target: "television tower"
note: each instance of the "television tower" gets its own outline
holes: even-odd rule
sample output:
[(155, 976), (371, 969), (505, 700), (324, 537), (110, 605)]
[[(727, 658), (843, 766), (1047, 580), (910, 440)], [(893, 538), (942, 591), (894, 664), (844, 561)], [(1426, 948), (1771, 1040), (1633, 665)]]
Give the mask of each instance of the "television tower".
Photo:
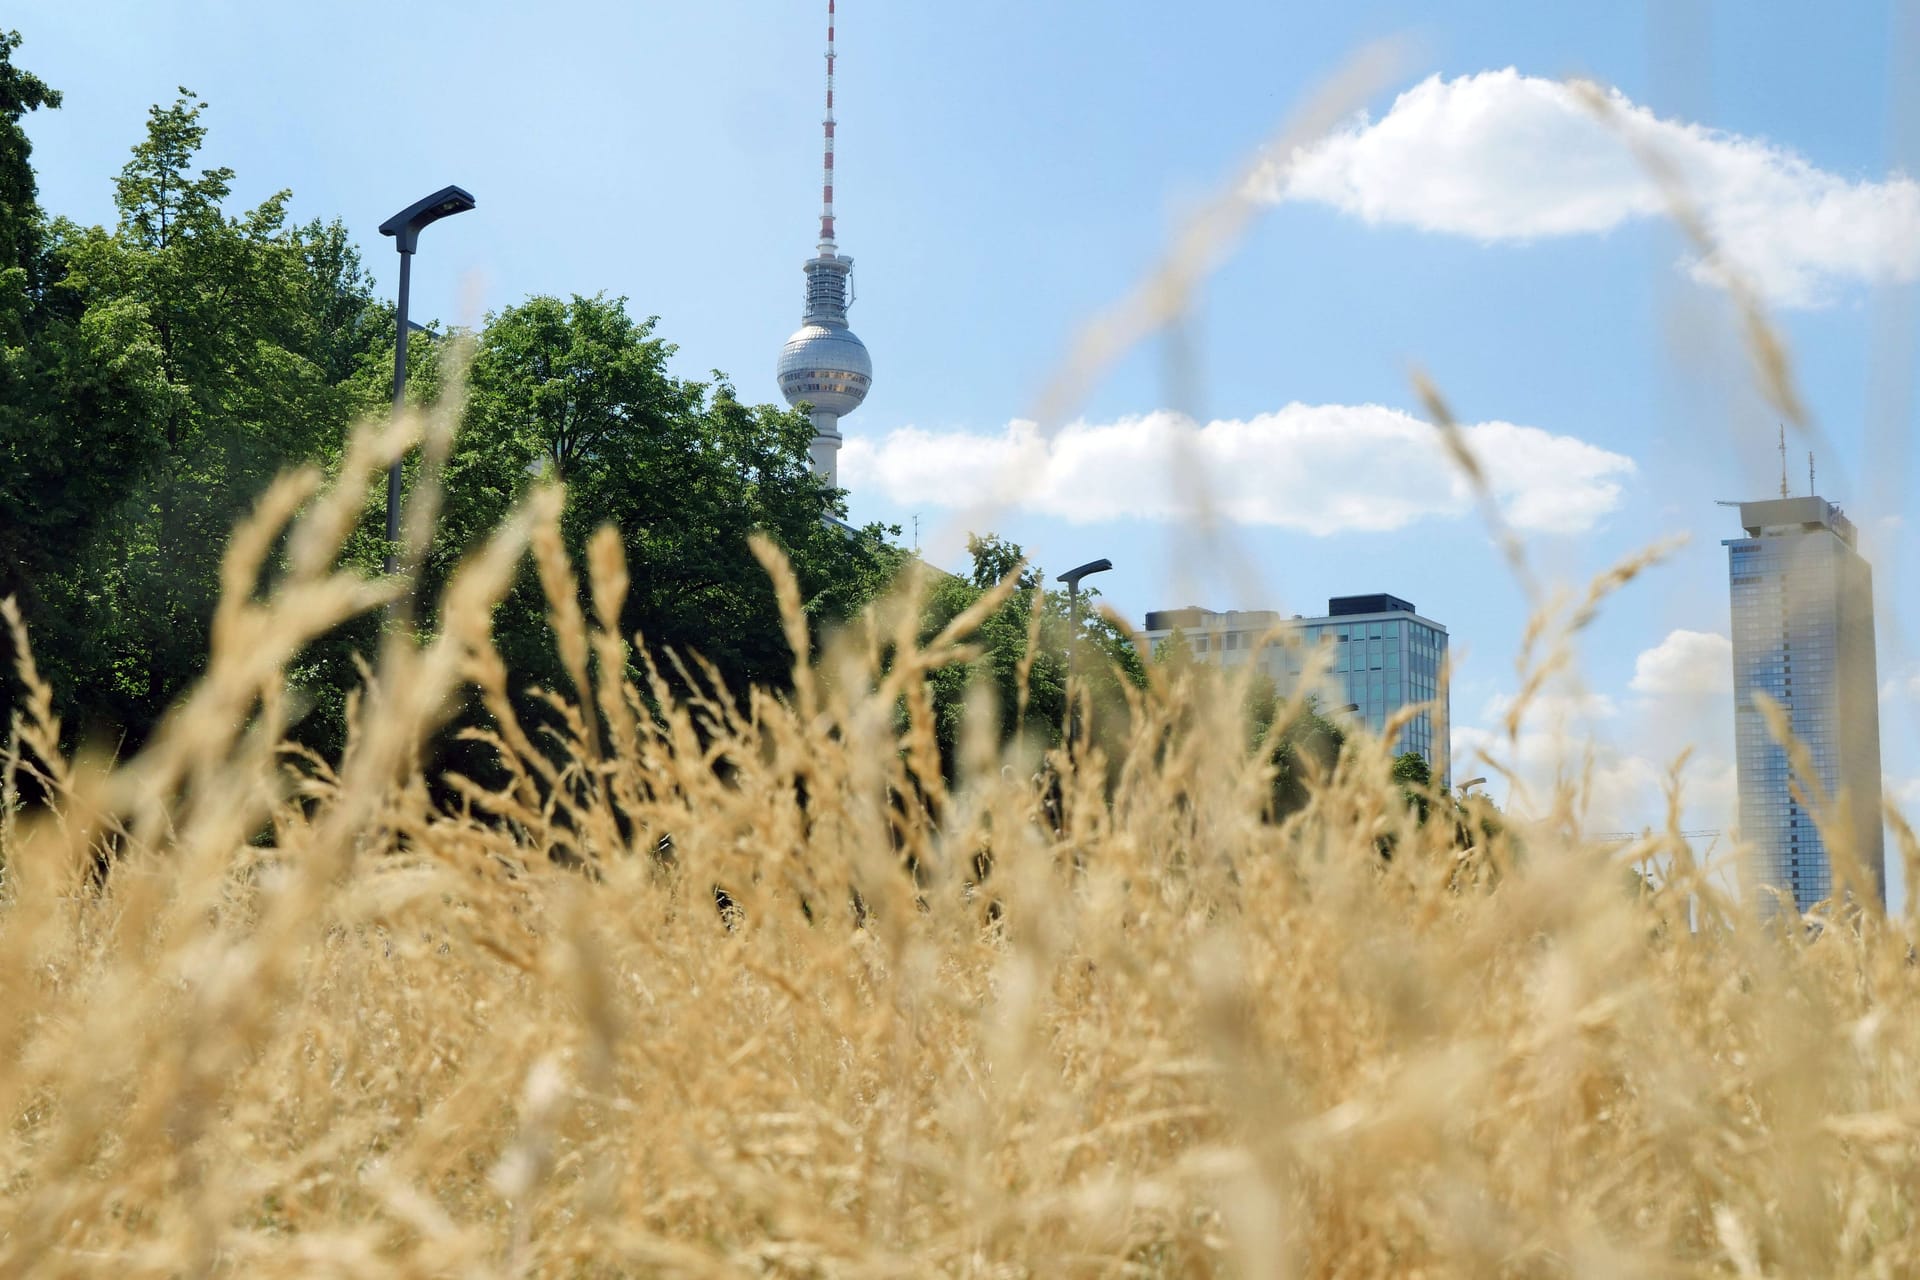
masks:
[(872, 368), (867, 348), (847, 326), (852, 259), (839, 254), (835, 239), (833, 198), (835, 121), (833, 109), (834, 45), (834, 0), (828, 0), (822, 209), (817, 253), (802, 266), (807, 280), (802, 326), (785, 342), (776, 373), (783, 396), (790, 405), (808, 404), (815, 433), (809, 451), (813, 470), (831, 487), (837, 487), (837, 454), (842, 441), (838, 421), (861, 406), (870, 388)]

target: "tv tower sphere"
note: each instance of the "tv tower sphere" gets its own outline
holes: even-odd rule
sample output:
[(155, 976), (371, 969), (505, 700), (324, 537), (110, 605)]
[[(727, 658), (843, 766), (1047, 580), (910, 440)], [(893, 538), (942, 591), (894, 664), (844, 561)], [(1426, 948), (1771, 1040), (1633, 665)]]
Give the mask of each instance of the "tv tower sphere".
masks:
[(837, 420), (859, 408), (871, 387), (872, 365), (867, 348), (846, 324), (846, 288), (852, 260), (832, 254), (831, 245), (823, 245), (821, 255), (806, 262), (808, 304), (802, 325), (784, 344), (776, 370), (782, 394), (790, 405), (809, 404), (815, 432), (810, 451), (813, 468), (830, 486), (837, 487), (837, 454), (842, 441)]
[(833, 82), (834, 66), (834, 0), (829, 0), (826, 63), (826, 111), (824, 121), (823, 199), (817, 255), (805, 262), (806, 304), (801, 327), (784, 344), (776, 373), (784, 397), (790, 405), (808, 404), (815, 433), (809, 450), (812, 467), (830, 487), (837, 487), (837, 454), (842, 440), (837, 421), (861, 406), (871, 385), (872, 365), (866, 346), (847, 326), (852, 259), (839, 255), (834, 236), (833, 190), (834, 154)]
[(863, 403), (871, 382), (872, 365), (866, 346), (843, 322), (835, 324), (810, 318), (784, 344), (778, 366), (778, 377), (788, 404), (810, 403), (816, 412), (836, 418), (850, 414)]

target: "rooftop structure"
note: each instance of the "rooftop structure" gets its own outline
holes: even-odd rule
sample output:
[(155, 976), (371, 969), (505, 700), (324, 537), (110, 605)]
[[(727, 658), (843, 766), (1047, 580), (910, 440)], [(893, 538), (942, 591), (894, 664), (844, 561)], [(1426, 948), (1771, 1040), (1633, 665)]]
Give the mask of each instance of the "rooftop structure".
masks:
[(777, 375), (783, 396), (791, 406), (808, 405), (815, 432), (809, 451), (813, 468), (830, 487), (837, 487), (837, 454), (842, 441), (838, 420), (860, 407), (871, 385), (872, 365), (866, 347), (847, 325), (853, 260), (838, 253), (833, 202), (835, 130), (833, 89), (835, 62), (835, 0), (828, 0), (822, 208), (817, 253), (802, 266), (807, 279), (802, 326), (788, 339), (778, 360)]

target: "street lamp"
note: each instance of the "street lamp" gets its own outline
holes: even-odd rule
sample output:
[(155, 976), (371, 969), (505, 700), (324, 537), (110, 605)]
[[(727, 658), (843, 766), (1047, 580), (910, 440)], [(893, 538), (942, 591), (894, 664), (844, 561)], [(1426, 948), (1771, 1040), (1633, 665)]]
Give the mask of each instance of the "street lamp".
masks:
[(1480, 776), (1468, 780), (1458, 785), (1456, 789), (1462, 802), (1466, 799), (1471, 788), (1488, 782), (1488, 778)]
[(1079, 640), (1079, 585), (1082, 578), (1113, 569), (1112, 562), (1104, 557), (1081, 565), (1058, 575), (1059, 580), (1067, 584), (1069, 597), (1069, 643), (1067, 659), (1066, 688), (1069, 704), (1068, 738), (1070, 747), (1077, 726), (1077, 710), (1074, 700), (1073, 681), (1076, 651)]
[[(397, 333), (392, 405), (396, 418), (403, 407), (406, 376), (406, 359), (409, 331), (408, 313), (411, 263), (420, 231), (432, 222), (475, 208), (475, 198), (459, 186), (447, 186), (402, 210), (379, 226), (380, 234), (394, 237), (400, 262), (396, 327)], [(384, 570), (391, 575), (398, 566), (394, 549), (399, 539), (399, 510), (401, 494), (401, 461), (396, 458), (389, 469), (385, 535), (389, 546)]]

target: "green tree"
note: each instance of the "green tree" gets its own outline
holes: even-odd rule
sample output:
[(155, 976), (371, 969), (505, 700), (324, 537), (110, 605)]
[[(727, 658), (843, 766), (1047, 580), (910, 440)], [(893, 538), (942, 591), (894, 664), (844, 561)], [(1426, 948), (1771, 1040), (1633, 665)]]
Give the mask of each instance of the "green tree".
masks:
[(1033, 590), (1042, 580), (1040, 573), (1031, 567), (1023, 567), (1025, 556), (1021, 545), (1000, 538), (997, 534), (976, 535), (969, 533), (967, 543), (971, 562), (970, 581), (975, 588), (984, 590), (994, 587), (1008, 575), (1020, 570), (1019, 589), (1024, 592)]
[[(1026, 564), (1023, 547), (991, 533), (969, 536), (970, 570), (965, 578), (942, 575), (930, 590), (922, 621), (923, 639), (931, 638), (1008, 575), (1018, 572), (1015, 591), (969, 637), (983, 652), (971, 663), (941, 669), (931, 679), (937, 739), (949, 768), (954, 760), (969, 685), (980, 679), (992, 690), (1001, 715), (1003, 740), (1026, 734), (1045, 747), (1060, 743), (1066, 724), (1066, 659), (1071, 627), (1066, 593), (1045, 589), (1042, 569)], [(1091, 602), (1098, 592), (1090, 587), (1082, 591), (1083, 611), (1077, 676), (1085, 681), (1095, 712), (1088, 730), (1111, 749), (1121, 736), (1126, 708), (1120, 685), (1144, 683), (1144, 667), (1129, 635), (1096, 612)], [(1028, 649), (1038, 598), (1038, 644), (1029, 662)], [(1026, 665), (1026, 711), (1020, 716), (1021, 666)]]
[(27, 114), (39, 108), (58, 108), (62, 95), (34, 75), (14, 65), (13, 54), (22, 41), (18, 31), (0, 30), (0, 340), (16, 345), (25, 338), (29, 314), (44, 282), (44, 223), (37, 201), (37, 184), (31, 164), (31, 144), (21, 123)]
[(35, 109), (59, 107), (60, 93), (14, 63), (13, 56), (21, 41), (17, 31), (0, 31), (0, 516), (0, 595), (15, 595), (32, 605), (29, 571), (42, 565), (47, 555), (45, 506), (59, 498), (37, 490), (35, 464), (49, 430), (48, 417), (59, 398), (48, 394), (47, 370), (58, 365), (58, 352), (49, 349), (42, 336), (46, 319), (40, 314), (46, 274), (45, 232), (24, 118)]
[[(1281, 696), (1273, 679), (1260, 671), (1248, 677), (1241, 706), (1250, 750), (1264, 749), (1274, 772), (1267, 815), (1275, 822), (1303, 808), (1309, 802), (1308, 779), (1313, 772), (1323, 776), (1332, 769), (1345, 743), (1345, 732), (1338, 723), (1321, 712), (1318, 699), (1310, 697), (1297, 708)], [(1190, 678), (1223, 684), (1240, 673), (1197, 660), (1184, 632), (1176, 628), (1155, 653), (1155, 663), (1170, 672), (1186, 672)], [(1191, 731), (1191, 723), (1180, 726)]]
[(1408, 750), (1396, 755), (1391, 766), (1391, 777), (1400, 786), (1403, 797), (1409, 806), (1416, 810), (1420, 822), (1424, 823), (1428, 818), (1432, 804), (1432, 774), (1430, 764), (1419, 751)]
[(31, 546), (9, 545), (9, 587), (20, 587), (67, 710), (80, 725), (139, 738), (197, 671), (205, 652), (220, 555), (233, 525), (278, 470), (336, 450), (355, 399), (342, 377), (365, 356), (371, 290), (352, 247), (339, 225), (288, 226), (284, 191), (237, 218), (224, 212), (234, 174), (196, 163), (205, 139), (204, 105), (184, 96), (150, 112), (147, 130), (116, 182), (117, 224), (111, 229), (55, 221), (48, 237), (47, 284), (38, 328), (3, 424), (7, 473), (0, 499), (5, 527)]
[(1279, 720), (1290, 704), (1280, 698), (1274, 682), (1262, 673), (1252, 680), (1247, 699), (1247, 714), (1251, 734), (1257, 742), (1264, 742), (1275, 774), (1271, 789), (1270, 817), (1276, 821), (1304, 807), (1309, 799), (1308, 780), (1311, 771), (1324, 777), (1332, 768), (1345, 744), (1345, 733), (1339, 724), (1322, 712), (1317, 698), (1309, 698), (1284, 721)]
[[(653, 645), (699, 653), (715, 664), (731, 687), (786, 684), (791, 664), (770, 583), (749, 549), (749, 534), (762, 532), (786, 549), (810, 611), (823, 622), (849, 615), (898, 560), (878, 527), (856, 532), (829, 520), (837, 496), (822, 486), (808, 465), (811, 424), (800, 412), (742, 402), (721, 374), (708, 384), (675, 378), (666, 368), (675, 348), (654, 334), (655, 320), (634, 320), (622, 298), (536, 297), (488, 318), (473, 359), (466, 416), (447, 468), (445, 516), (430, 557), (429, 579), (442, 578), (475, 539), (499, 521), (528, 487), (549, 476), (567, 484), (564, 537), (578, 564), (592, 531), (609, 522), (620, 531), (632, 582), (621, 625)], [(499, 613), (499, 641), (511, 669), (550, 684), (560, 679), (545, 621), (546, 607), (530, 567)]]

